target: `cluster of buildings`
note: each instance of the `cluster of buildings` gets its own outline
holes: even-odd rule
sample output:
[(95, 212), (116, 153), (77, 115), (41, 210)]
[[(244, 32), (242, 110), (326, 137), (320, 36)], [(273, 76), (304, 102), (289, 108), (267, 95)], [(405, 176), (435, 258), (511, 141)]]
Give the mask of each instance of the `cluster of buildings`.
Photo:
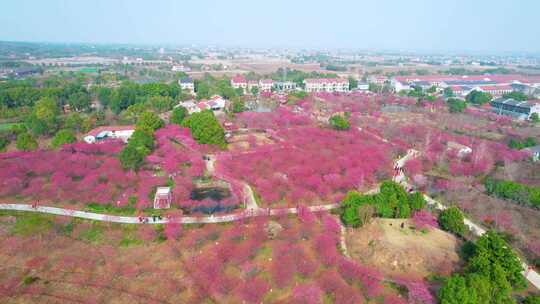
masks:
[(228, 101), (222, 97), (218, 95), (213, 95), (209, 100), (203, 99), (197, 101), (193, 99), (192, 100), (184, 101), (180, 102), (176, 107), (181, 106), (187, 109), (189, 114), (200, 112), (204, 110), (221, 111), (228, 105)]
[(536, 89), (540, 89), (540, 76), (528, 76), (512, 74), (503, 74), (501, 75), (436, 75), (414, 76), (397, 76), (391, 79), (381, 76), (377, 76), (370, 78), (370, 82), (379, 84), (386, 83), (390, 83), (394, 90), (398, 92), (411, 89), (413, 87), (421, 87), (425, 89), (432, 87), (442, 90), (447, 88), (451, 88), (455, 95), (459, 97), (465, 96), (474, 90), (485, 92), (497, 97), (513, 91), (521, 91), (527, 94), (534, 93)]
[(241, 75), (237, 75), (231, 78), (231, 86), (236, 89), (243, 89), (244, 94), (250, 94), (253, 90), (253, 88), (257, 88), (258, 92), (271, 92), (273, 87), (274, 83), (272, 79), (262, 79), (258, 81), (254, 80), (247, 80), (245, 76)]
[(349, 92), (349, 82), (347, 79), (337, 78), (310, 78), (304, 80), (305, 90), (307, 92)]

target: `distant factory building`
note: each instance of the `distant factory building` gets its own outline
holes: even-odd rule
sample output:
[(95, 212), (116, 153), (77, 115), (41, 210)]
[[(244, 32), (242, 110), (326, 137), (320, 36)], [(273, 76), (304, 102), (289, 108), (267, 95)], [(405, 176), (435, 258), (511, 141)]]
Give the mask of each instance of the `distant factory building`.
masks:
[(521, 119), (529, 119), (534, 112), (540, 115), (540, 103), (531, 101), (519, 101), (512, 99), (502, 98), (498, 98), (491, 101), (492, 111), (498, 114), (503, 115), (509, 115), (516, 118)]

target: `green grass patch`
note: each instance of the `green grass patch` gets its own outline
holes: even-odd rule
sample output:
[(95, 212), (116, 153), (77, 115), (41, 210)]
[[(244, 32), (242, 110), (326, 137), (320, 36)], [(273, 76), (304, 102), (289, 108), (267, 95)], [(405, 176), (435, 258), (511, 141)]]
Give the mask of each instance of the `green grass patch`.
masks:
[(18, 123), (0, 123), (0, 131), (3, 131), (10, 130), (13, 126), (18, 125), (20, 124)]
[(29, 285), (39, 280), (39, 277), (35, 276), (26, 276), (25, 278), (24, 276), (23, 283), (25, 285)]
[(98, 213), (114, 214), (119, 215), (133, 215), (137, 212), (135, 207), (131, 205), (120, 207), (113, 206), (112, 204), (100, 204), (92, 202), (86, 205), (86, 211)]
[(102, 240), (103, 236), (104, 229), (103, 228), (99, 223), (95, 222), (89, 227), (90, 228), (81, 231), (78, 236), (78, 239), (94, 243), (96, 243)]
[(139, 239), (132, 235), (124, 235), (123, 239), (120, 242), (120, 246), (124, 247), (128, 247), (134, 245), (142, 245), (143, 243), (143, 241)]
[(15, 234), (27, 235), (38, 234), (44, 233), (49, 231), (54, 225), (51, 216), (43, 214), (35, 213), (20, 213), (16, 215), (16, 221), (13, 227), (11, 232)]

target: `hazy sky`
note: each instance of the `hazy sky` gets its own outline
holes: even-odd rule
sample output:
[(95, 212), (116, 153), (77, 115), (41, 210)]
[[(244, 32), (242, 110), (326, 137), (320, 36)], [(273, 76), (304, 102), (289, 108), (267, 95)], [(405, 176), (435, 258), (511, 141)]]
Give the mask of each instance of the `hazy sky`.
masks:
[(517, 51), (540, 52), (539, 0), (323, 0), (193, 0), (189, 1), (153, 0), (0, 0), (0, 40), (59, 42), (68, 42), (182, 44), (215, 44), (231, 46), (266, 46), (411, 50), (442, 51)]

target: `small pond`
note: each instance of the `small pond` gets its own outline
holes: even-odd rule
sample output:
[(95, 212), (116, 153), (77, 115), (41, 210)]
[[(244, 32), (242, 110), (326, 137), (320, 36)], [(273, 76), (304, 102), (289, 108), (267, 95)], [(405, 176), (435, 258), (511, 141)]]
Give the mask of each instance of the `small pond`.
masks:
[(210, 199), (216, 201), (220, 201), (226, 198), (230, 197), (231, 194), (229, 189), (228, 188), (220, 187), (203, 187), (199, 188), (196, 188), (192, 190), (191, 195), (191, 199), (195, 200), (199, 200)]

